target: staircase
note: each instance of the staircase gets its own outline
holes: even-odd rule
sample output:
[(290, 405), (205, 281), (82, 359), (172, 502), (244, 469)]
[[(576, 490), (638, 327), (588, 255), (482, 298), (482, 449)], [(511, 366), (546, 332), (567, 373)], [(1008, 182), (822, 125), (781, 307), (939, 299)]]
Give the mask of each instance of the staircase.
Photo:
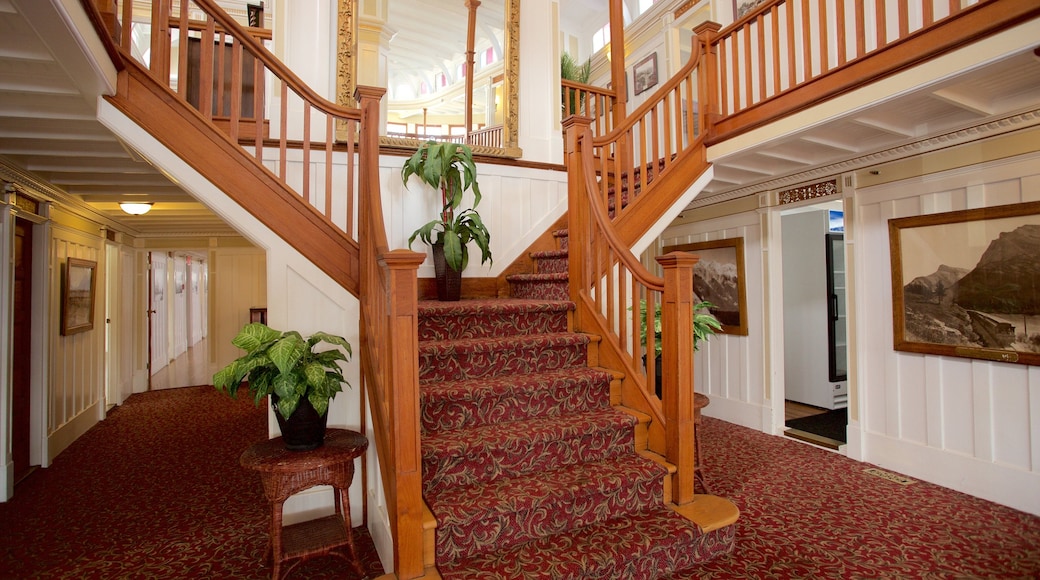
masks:
[(533, 254), (540, 273), (510, 277), (513, 298), (497, 300), (464, 300), (456, 303), (420, 302), (420, 393), (424, 498), (436, 521), (435, 540), (436, 566), (442, 578), (656, 578), (687, 569), (733, 549), (736, 508), (721, 498), (698, 496), (696, 516), (687, 509), (681, 514), (664, 503), (670, 466), (645, 448), (648, 417), (617, 405), (619, 377), (598, 367), (598, 338), (570, 331), (574, 305), (566, 299), (566, 232), (559, 232), (560, 250)]

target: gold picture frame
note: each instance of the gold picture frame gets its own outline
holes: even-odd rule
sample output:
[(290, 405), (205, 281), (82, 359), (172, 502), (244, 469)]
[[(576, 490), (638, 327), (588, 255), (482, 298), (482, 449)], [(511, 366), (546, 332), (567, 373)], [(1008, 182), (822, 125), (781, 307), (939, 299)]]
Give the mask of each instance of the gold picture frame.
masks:
[(97, 280), (97, 262), (88, 260), (75, 258), (67, 258), (62, 275), (61, 326), (61, 334), (66, 336), (92, 330), (94, 326), (95, 297)]
[(971, 358), (1032, 365), (1040, 364), (1040, 201), (889, 220), (894, 348), (899, 351)]
[[(685, 252), (698, 255), (700, 259), (694, 269), (694, 289), (696, 301), (706, 300), (716, 306), (708, 310), (722, 323), (722, 333), (746, 336), (748, 332), (743, 237), (724, 239), (668, 246), (662, 249), (665, 254), (675, 251)], [(712, 276), (703, 275), (710, 271)]]

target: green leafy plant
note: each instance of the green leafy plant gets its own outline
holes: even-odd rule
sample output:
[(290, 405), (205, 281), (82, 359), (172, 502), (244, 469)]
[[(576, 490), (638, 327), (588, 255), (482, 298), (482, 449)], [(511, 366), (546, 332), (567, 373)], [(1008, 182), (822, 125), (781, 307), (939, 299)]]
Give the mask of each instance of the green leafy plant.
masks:
[[(694, 335), (694, 350), (699, 350), (699, 341), (706, 340), (722, 329), (722, 325), (715, 316), (707, 310), (715, 306), (709, 301), (699, 301), (694, 307), (693, 327)], [(653, 329), (655, 348), (655, 356), (660, 356), (662, 351), (661, 328), (661, 304), (657, 303), (655, 307)], [(641, 344), (647, 344), (647, 309), (645, 300), (640, 300), (640, 319), (642, 323), (640, 331), (640, 340)]]
[[(561, 79), (568, 80), (584, 84), (588, 84), (591, 74), (591, 59), (587, 59), (584, 64), (580, 64), (568, 53), (565, 52), (561, 54)], [(563, 100), (564, 114), (579, 112), (584, 103), (585, 98), (584, 94), (578, 96), (572, 92), (568, 100), (569, 89), (562, 87), (563, 95)]]
[[(235, 360), (215, 374), (213, 378), (215, 388), (233, 397), (237, 396), (238, 389), (245, 383), (258, 406), (265, 396), (274, 395), (278, 411), (286, 419), (295, 411), (304, 396), (321, 416), (325, 416), (331, 399), (342, 390), (342, 384), (349, 386), (337, 361), (347, 361), (352, 353), (350, 344), (342, 337), (318, 331), (305, 339), (298, 331), (278, 331), (260, 323), (251, 323), (246, 325), (232, 341), (235, 346), (246, 350), (246, 354)], [(314, 347), (321, 341), (341, 348), (315, 352)]]
[[(401, 176), (406, 187), (411, 176), (416, 175), (425, 183), (437, 189), (441, 195), (441, 210), (439, 218), (428, 222), (412, 233), (408, 241), (410, 246), (417, 237), (427, 244), (443, 243), (445, 263), (455, 271), (461, 272), (468, 264), (468, 242), (475, 242), (481, 253), (481, 263), (491, 261), (490, 234), (476, 210), (481, 198), (472, 151), (467, 145), (431, 140), (420, 146), (402, 167)], [(473, 190), (474, 200), (473, 207), (460, 211), (464, 191)]]

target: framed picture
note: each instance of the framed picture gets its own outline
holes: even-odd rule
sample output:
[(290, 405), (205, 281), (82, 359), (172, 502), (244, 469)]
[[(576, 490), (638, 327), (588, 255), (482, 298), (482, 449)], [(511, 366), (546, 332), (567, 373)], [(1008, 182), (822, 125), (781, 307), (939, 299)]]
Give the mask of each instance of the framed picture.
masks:
[(714, 305), (709, 310), (723, 325), (722, 333), (738, 335), (748, 335), (745, 279), (743, 237), (669, 246), (662, 249), (665, 254), (675, 251), (687, 252), (698, 255), (700, 259), (694, 268), (694, 298), (696, 302), (707, 301)]
[(964, 357), (1034, 365), (1040, 364), (1040, 201), (889, 220), (893, 302), (894, 348), (901, 351)]
[(634, 94), (637, 95), (655, 86), (658, 82), (657, 55), (655, 51), (633, 67), (633, 80)]
[(67, 258), (62, 280), (61, 325), (61, 335), (70, 335), (93, 329), (97, 262), (75, 258)]

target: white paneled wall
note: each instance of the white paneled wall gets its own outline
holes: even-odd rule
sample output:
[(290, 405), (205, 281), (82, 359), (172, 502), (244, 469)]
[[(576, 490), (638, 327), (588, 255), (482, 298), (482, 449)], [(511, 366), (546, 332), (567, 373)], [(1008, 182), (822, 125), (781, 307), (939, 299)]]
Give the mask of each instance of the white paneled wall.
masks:
[(744, 238), (745, 283), (748, 313), (748, 336), (718, 334), (701, 345), (695, 356), (694, 381), (696, 390), (710, 396), (711, 403), (705, 414), (768, 432), (772, 431), (765, 381), (765, 342), (763, 338), (763, 256), (761, 228), (758, 213), (752, 212), (712, 220), (673, 226), (664, 231), (658, 249), (669, 246), (721, 239)]
[[(491, 247), (494, 264), (481, 267), (479, 249), (470, 244), (470, 262), (463, 275), (467, 277), (496, 276), (516, 258), (566, 211), (567, 197), (566, 173), (562, 171), (525, 169), (491, 164), (478, 164), (478, 178), (482, 199), (477, 210), (491, 234)], [(440, 195), (413, 176), (406, 189), (399, 176), (405, 157), (383, 156), (380, 160), (380, 185), (383, 197), (389, 248), (408, 248), (408, 238), (415, 229), (437, 217), (440, 207)], [(432, 258), (428, 258), (419, 269), (419, 277), (434, 277)], [(418, 237), (412, 247), (416, 252), (429, 251)], [(467, 193), (463, 208), (471, 207), (472, 194)]]
[(950, 211), (1040, 200), (1040, 156), (1032, 155), (857, 190), (855, 196), (859, 244), (855, 248), (855, 309), (858, 321), (857, 337), (860, 445), (850, 446), (849, 455), (907, 474), (997, 501), (1033, 513), (1040, 513), (1040, 393), (1040, 369), (1031, 366), (901, 352), (893, 350), (891, 274), (887, 220)]
[[(47, 462), (101, 418), (103, 412), (104, 390), (104, 320), (103, 243), (100, 238), (57, 226), (52, 230), (50, 264), (50, 287), (56, 290), (50, 293), (52, 319), (49, 325), (52, 333), (48, 411), (46, 426), (48, 441)], [(61, 293), (63, 272), (68, 257), (97, 262), (94, 307), (94, 329), (65, 336), (60, 335)]]

